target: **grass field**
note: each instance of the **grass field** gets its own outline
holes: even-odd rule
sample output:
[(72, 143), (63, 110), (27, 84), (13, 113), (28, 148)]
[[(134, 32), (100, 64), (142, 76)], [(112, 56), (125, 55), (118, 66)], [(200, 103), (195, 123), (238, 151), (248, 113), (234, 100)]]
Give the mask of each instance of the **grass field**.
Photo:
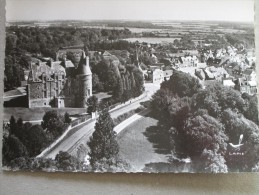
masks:
[(124, 129), (118, 136), (118, 141), (120, 148), (120, 154), (122, 158), (128, 161), (128, 163), (132, 165), (133, 171), (142, 171), (147, 164), (154, 163), (163, 163), (161, 162), (167, 163), (170, 152), (166, 150), (162, 149), (167, 142), (166, 142), (164, 138), (159, 137), (156, 133), (158, 127), (157, 126), (158, 121), (150, 116), (146, 116), (135, 122)]
[[(34, 108), (16, 107), (4, 107), (3, 120), (5, 121), (9, 121), (10, 117), (13, 115), (16, 119), (21, 118), (25, 121), (35, 121), (42, 120), (43, 115), (44, 117), (45, 112), (52, 110), (57, 110), (60, 114), (64, 115), (66, 111), (67, 112), (71, 115), (74, 115), (83, 113), (87, 112), (85, 108), (56, 108), (44, 107)], [(95, 94), (99, 100), (103, 100), (102, 99), (111, 97), (112, 96), (107, 93), (101, 92), (102, 93), (97, 93)], [(18, 90), (8, 91), (8, 95), (16, 95), (18, 94)]]
[(13, 107), (6, 107), (8, 108), (4, 108), (3, 119), (4, 121), (8, 121), (12, 115), (16, 118), (16, 119), (21, 118), (25, 121), (36, 120), (42, 120), (43, 116), (44, 116), (45, 112), (53, 110), (57, 110), (60, 114), (64, 115), (67, 112), (71, 115), (79, 114), (87, 112), (86, 111), (86, 109), (82, 108), (31, 108)]

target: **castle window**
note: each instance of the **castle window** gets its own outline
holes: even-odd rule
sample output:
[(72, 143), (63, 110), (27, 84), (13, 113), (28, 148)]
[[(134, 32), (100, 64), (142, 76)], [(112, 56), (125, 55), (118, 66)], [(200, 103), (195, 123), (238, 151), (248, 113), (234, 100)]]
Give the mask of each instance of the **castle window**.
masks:
[(47, 98), (47, 90), (44, 90), (44, 94), (43, 92), (44, 98)]

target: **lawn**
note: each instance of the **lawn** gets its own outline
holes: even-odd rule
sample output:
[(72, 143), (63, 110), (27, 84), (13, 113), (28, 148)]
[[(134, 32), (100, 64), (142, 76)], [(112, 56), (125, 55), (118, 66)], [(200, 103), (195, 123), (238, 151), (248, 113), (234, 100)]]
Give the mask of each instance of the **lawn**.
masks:
[[(44, 116), (45, 112), (52, 110), (58, 110), (59, 113), (63, 115), (67, 112), (71, 115), (74, 115), (83, 113), (87, 112), (85, 108), (57, 108), (43, 107), (35, 108), (15, 107), (4, 107), (4, 111), (3, 118), (4, 121), (8, 121), (12, 115), (17, 119), (17, 118), (21, 118), (25, 121), (35, 120), (42, 120), (43, 116)], [(99, 92), (101, 93), (93, 94), (97, 96), (99, 100), (110, 97), (112, 96), (108, 94), (103, 92)], [(16, 90), (12, 91), (9, 91), (11, 92), (7, 95), (16, 95), (14, 94), (18, 91)]]
[(142, 171), (145, 167), (147, 165), (151, 163), (167, 163), (170, 152), (164, 147), (166, 143), (165, 139), (160, 137), (154, 132), (159, 130), (157, 126), (158, 121), (150, 116), (149, 115), (142, 118), (133, 123), (124, 129), (118, 136), (118, 141), (120, 148), (120, 154), (123, 159), (127, 160), (128, 163), (132, 165), (132, 171)]
[(12, 115), (13, 115), (16, 119), (21, 118), (25, 121), (36, 120), (42, 120), (43, 116), (44, 116), (45, 112), (53, 110), (57, 110), (60, 114), (64, 115), (67, 111), (70, 115), (74, 115), (84, 113), (86, 112), (86, 109), (82, 108), (41, 108), (32, 108), (14, 107), (5, 107), (4, 110), (3, 119), (4, 121), (8, 121)]

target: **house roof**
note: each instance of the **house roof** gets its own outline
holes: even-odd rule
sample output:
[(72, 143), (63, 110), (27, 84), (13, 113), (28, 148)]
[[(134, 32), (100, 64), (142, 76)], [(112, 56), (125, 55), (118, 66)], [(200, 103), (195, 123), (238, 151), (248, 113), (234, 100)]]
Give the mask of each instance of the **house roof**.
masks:
[(199, 68), (203, 68), (207, 67), (206, 63), (199, 63), (198, 61), (197, 66)]
[(104, 51), (102, 55), (105, 56), (111, 56), (112, 54), (107, 51)]
[(246, 75), (250, 75), (255, 71), (253, 69), (247, 69), (242, 73)]
[(42, 63), (39, 65), (32, 64), (31, 68), (32, 68), (30, 72), (29, 77), (34, 81), (40, 81), (42, 80), (42, 76), (45, 75), (47, 79), (53, 79), (50, 77), (54, 74), (66, 74), (65, 68), (62, 66), (61, 66), (59, 61), (55, 63), (51, 67), (46, 64), (46, 62)]
[(256, 81), (249, 81), (247, 82), (249, 86), (254, 87), (258, 86), (257, 85)]
[(168, 55), (171, 57), (180, 57), (185, 56), (185, 53), (169, 53)]
[(164, 66), (163, 69), (164, 71), (168, 70), (172, 70), (172, 67), (170, 66)]
[(120, 57), (125, 59), (129, 58), (130, 53), (126, 50), (108, 50), (107, 52), (111, 54), (117, 56), (115, 57)]
[(233, 67), (233, 70), (240, 71), (241, 71), (241, 67), (238, 65), (237, 65)]
[(164, 76), (171, 76), (173, 74), (173, 70), (165, 70), (164, 72), (163, 70)]
[(160, 67), (156, 66), (154, 66), (150, 65), (149, 68), (150, 70), (155, 71), (153, 70), (159, 69), (160, 71)]
[(226, 86), (235, 86), (235, 83), (231, 80), (223, 80), (223, 85)]
[(66, 69), (67, 68), (70, 68), (75, 67), (73, 63), (71, 62), (73, 61), (67, 60), (65, 64)]
[(204, 72), (207, 77), (211, 79), (215, 78), (215, 77), (208, 69), (204, 69)]
[(201, 70), (202, 69), (198, 70), (196, 68), (195, 75), (201, 80), (205, 79), (205, 75), (203, 71)]

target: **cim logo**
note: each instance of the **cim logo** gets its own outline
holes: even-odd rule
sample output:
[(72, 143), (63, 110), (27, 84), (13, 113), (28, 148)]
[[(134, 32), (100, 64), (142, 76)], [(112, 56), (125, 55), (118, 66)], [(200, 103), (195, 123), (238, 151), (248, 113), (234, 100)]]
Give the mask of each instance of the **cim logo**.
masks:
[(240, 147), (244, 145), (243, 143), (242, 145), (243, 138), (243, 134), (241, 134), (239, 140), (238, 144), (229, 143), (229, 144), (234, 151), (235, 152), (229, 152), (229, 155), (244, 155), (244, 153), (242, 152), (238, 152), (240, 151)]

